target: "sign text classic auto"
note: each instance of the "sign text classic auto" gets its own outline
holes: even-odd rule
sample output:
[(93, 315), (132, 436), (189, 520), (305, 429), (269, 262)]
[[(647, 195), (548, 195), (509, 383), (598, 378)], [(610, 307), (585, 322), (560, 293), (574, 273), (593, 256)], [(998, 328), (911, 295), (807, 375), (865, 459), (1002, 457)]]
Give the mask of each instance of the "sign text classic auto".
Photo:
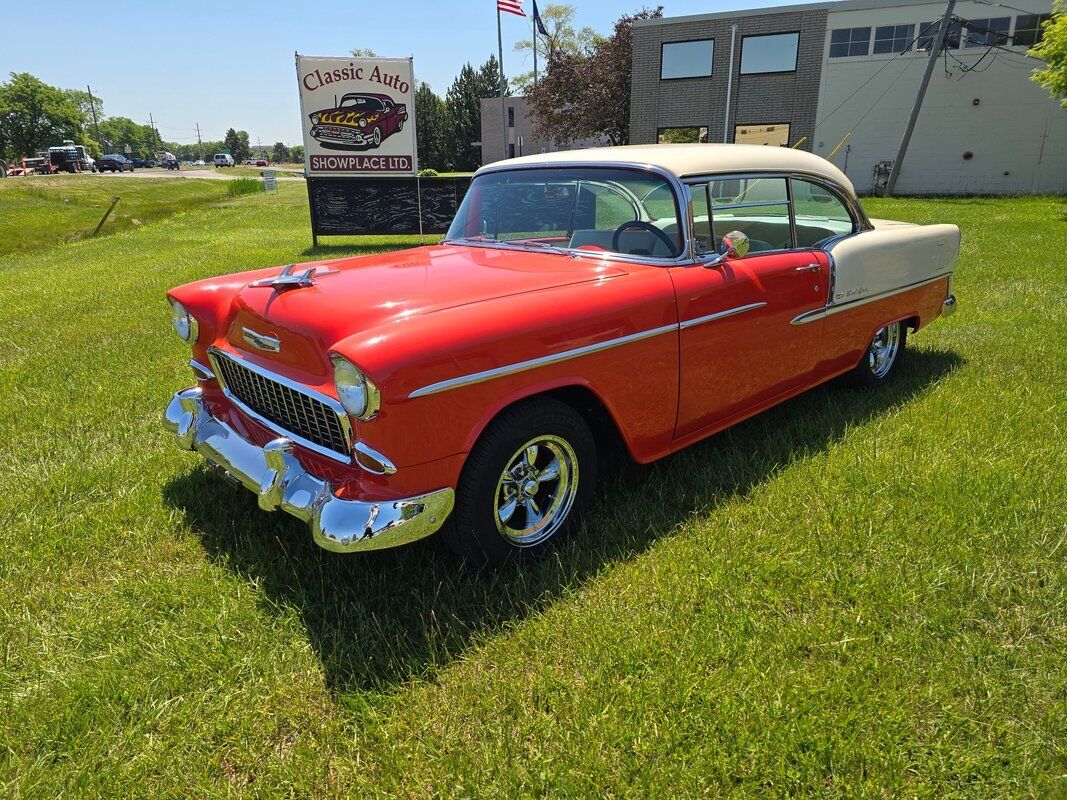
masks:
[(296, 54), (307, 175), (414, 175), (417, 171), (413, 70), (411, 58), (306, 57)]

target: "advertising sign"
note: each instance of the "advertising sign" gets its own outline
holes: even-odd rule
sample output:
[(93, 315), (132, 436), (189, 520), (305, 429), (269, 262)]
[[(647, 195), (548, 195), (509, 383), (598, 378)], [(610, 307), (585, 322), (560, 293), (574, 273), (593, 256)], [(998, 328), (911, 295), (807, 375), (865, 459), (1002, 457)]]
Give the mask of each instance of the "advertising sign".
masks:
[(277, 191), (277, 187), (276, 172), (272, 170), (266, 170), (261, 173), (264, 179), (264, 187), (265, 191)]
[(308, 176), (411, 176), (417, 173), (413, 66), (411, 58), (314, 57), (297, 54), (296, 59), (305, 152), (305, 168)]

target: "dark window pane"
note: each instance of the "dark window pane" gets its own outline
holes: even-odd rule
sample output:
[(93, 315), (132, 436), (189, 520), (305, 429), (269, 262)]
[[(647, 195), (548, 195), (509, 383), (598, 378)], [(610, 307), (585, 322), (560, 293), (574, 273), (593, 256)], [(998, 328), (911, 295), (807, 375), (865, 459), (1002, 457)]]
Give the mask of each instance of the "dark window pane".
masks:
[(871, 31), (869, 27), (860, 28), (840, 29), (832, 31), (831, 40), (830, 57), (865, 56), (869, 54)]
[(1010, 23), (1010, 17), (1001, 17), (970, 20), (968, 23), (965, 44), (967, 48), (995, 45), (1002, 45), (1007, 42)]
[(741, 74), (755, 74), (781, 72), (791, 72), (796, 70), (799, 37), (796, 33), (742, 37)]
[(664, 43), (662, 47), (661, 68), (661, 79), (667, 79), (693, 77), (707, 77), (712, 75), (712, 69), (714, 45), (713, 39), (682, 42)]
[(1041, 25), (1050, 18), (1050, 14), (1040, 14), (1036, 15), (1021, 15), (1017, 17), (1015, 33), (1011, 43), (1016, 46), (1031, 47), (1041, 41), (1043, 32)]
[(877, 54), (884, 53), (900, 53), (909, 51), (914, 34), (914, 25), (897, 25), (895, 26), (884, 26), (876, 28), (875, 33), (873, 52)]

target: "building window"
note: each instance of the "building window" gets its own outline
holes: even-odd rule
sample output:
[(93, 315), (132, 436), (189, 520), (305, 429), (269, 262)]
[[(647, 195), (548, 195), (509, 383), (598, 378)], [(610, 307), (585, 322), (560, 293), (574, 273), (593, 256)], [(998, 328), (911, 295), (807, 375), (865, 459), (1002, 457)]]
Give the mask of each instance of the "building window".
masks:
[(782, 146), (788, 145), (790, 124), (763, 124), (761, 125), (736, 125), (734, 133), (734, 143), (747, 144)]
[(909, 51), (914, 35), (914, 25), (896, 25), (894, 26), (879, 26), (875, 30), (873, 54), (901, 53)]
[(508, 114), (508, 128), (515, 128), (515, 110), (513, 106), (509, 106), (507, 110)]
[(870, 49), (871, 31), (869, 27), (853, 28), (832, 30), (829, 57), (832, 58), (868, 55)]
[(516, 154), (515, 147), (515, 143), (509, 143), (508, 148), (509, 153), (508, 158), (515, 158)]
[(758, 74), (796, 71), (799, 42), (799, 33), (785, 33), (742, 37), (740, 74)]
[(978, 47), (994, 45), (1002, 45), (1007, 42), (1010, 23), (1010, 17), (1002, 17), (1000, 18), (991, 18), (970, 20), (967, 24), (967, 33), (965, 41), (965, 47)]
[[(920, 24), (920, 32), (916, 46), (916, 51), (930, 51), (940, 26), (940, 19), (929, 23)], [(946, 36), (945, 49), (958, 49), (960, 45), (960, 39), (962, 27), (962, 23), (958, 21), (951, 21)]]
[(1016, 46), (1031, 47), (1041, 41), (1043, 33), (1042, 24), (1050, 18), (1050, 14), (1039, 14), (1035, 15), (1021, 15), (1016, 18), (1016, 26), (1012, 44)]
[(678, 127), (660, 128), (658, 131), (657, 144), (678, 143), (708, 143), (708, 129), (706, 126), (698, 127)]
[(701, 77), (708, 77), (712, 75), (712, 67), (714, 48), (714, 39), (663, 43), (661, 50), (661, 79), (671, 79)]

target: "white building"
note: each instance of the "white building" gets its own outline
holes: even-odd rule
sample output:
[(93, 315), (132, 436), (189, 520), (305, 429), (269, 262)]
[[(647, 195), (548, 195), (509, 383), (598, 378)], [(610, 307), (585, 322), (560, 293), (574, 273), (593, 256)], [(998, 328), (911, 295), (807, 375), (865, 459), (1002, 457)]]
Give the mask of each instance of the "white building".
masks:
[[(831, 160), (846, 172), (860, 192), (872, 192), (883, 184), (896, 154), (930, 51), (945, 4), (920, 0), (844, 0), (651, 20), (635, 25), (631, 119), (631, 141), (762, 141), (808, 149)], [(1067, 111), (1029, 76), (1042, 63), (1025, 55), (1052, 9), (1049, 0), (1013, 0), (1011, 7), (989, 0), (963, 0), (955, 7), (946, 47), (939, 56), (896, 188), (898, 194), (1067, 192)]]

